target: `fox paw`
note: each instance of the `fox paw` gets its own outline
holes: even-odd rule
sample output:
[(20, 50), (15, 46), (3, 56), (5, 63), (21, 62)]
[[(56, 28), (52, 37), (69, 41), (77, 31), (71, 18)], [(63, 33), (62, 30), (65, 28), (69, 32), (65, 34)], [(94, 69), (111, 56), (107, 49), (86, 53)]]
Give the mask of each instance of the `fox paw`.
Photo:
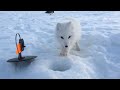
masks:
[(67, 56), (67, 53), (60, 53), (60, 56)]

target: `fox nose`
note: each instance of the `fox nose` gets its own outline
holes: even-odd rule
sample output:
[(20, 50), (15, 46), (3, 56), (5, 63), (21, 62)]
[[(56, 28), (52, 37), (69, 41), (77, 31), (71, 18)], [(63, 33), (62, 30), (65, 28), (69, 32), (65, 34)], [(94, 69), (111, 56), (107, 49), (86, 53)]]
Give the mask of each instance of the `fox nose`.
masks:
[(67, 48), (69, 46), (66, 45), (65, 47)]

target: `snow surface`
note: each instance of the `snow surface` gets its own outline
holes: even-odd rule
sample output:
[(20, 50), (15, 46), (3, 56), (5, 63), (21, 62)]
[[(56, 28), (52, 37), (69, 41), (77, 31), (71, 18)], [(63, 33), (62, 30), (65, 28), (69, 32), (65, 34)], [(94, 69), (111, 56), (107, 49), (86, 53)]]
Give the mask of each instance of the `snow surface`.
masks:
[[(55, 13), (51, 15), (45, 13), (45, 11), (1, 11), (0, 14), (0, 78), (3, 79), (93, 79), (91, 78), (99, 79), (103, 79), (114, 78), (112, 79), (120, 78), (120, 23), (120, 12), (118, 11), (55, 11)], [(82, 30), (82, 37), (80, 45), (81, 49), (81, 51), (80, 52), (72, 50), (70, 55), (67, 57), (63, 57), (59, 56), (59, 50), (60, 52), (59, 46), (56, 41), (54, 37), (55, 27), (57, 22), (67, 16), (75, 17), (76, 18), (81, 22)], [(10, 63), (6, 62), (7, 60), (18, 56), (16, 55), (15, 50), (16, 50), (15, 43), (15, 35), (16, 33), (20, 33), (22, 38), (24, 38), (26, 47), (24, 52), (23, 53), (24, 56), (35, 55), (39, 56), (32, 62), (28, 63), (29, 62), (24, 62), (17, 64)]]

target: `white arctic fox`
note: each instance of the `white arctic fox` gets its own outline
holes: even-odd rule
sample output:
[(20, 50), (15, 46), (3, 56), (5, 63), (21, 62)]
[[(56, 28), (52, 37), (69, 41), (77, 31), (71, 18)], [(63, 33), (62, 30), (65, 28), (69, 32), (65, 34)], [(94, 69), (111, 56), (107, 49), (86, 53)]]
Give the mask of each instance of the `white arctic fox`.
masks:
[(56, 33), (57, 41), (60, 43), (61, 49), (60, 55), (65, 56), (67, 56), (72, 48), (75, 46), (76, 48), (76, 50), (80, 51), (79, 43), (81, 36), (81, 29), (80, 22), (78, 21), (74, 18), (68, 18), (64, 19), (62, 22), (58, 22), (56, 26)]

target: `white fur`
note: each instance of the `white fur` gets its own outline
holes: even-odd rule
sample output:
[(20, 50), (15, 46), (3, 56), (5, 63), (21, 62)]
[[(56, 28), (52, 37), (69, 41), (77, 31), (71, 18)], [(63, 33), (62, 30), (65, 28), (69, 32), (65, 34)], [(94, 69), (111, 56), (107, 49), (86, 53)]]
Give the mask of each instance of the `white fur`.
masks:
[[(81, 38), (81, 29), (80, 22), (73, 18), (68, 18), (66, 19), (65, 19), (61, 22), (57, 23), (56, 28), (56, 34), (57, 40), (60, 44), (61, 48), (61, 52), (60, 55), (67, 56), (72, 48), (75, 46), (76, 46), (76, 50), (80, 51), (79, 44), (79, 42)], [(65, 47), (67, 44), (68, 47), (67, 48)], [(64, 38), (63, 40), (61, 37), (61, 36)], [(71, 37), (68, 39), (68, 38), (70, 35)]]

